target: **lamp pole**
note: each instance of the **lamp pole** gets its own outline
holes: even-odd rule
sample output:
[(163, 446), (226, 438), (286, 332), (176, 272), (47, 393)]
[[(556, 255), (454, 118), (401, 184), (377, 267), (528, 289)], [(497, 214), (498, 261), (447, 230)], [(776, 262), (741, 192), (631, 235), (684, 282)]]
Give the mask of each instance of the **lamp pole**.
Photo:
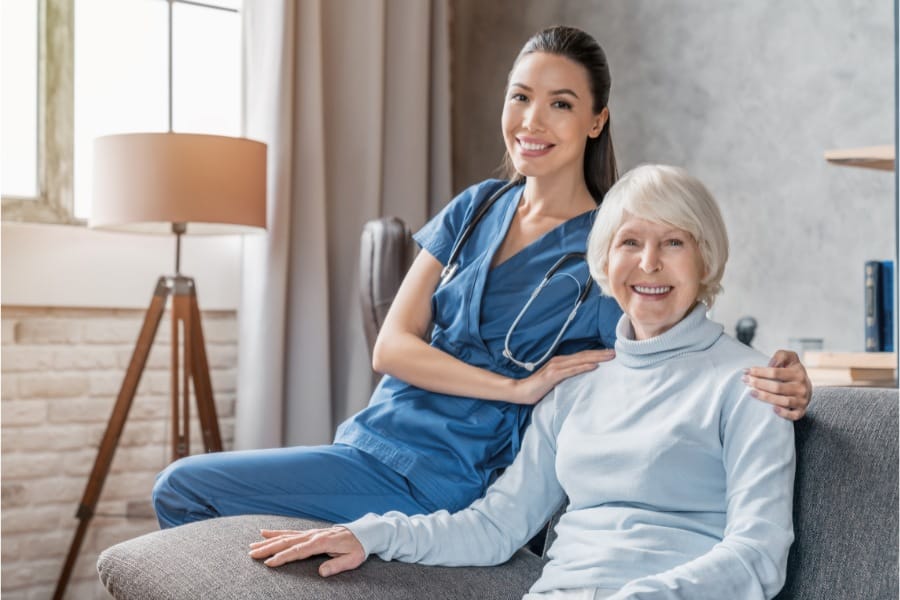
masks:
[(175, 277), (181, 276), (180, 275), (181, 236), (186, 233), (186, 223), (180, 222), (174, 222), (172, 225), (172, 233), (175, 234), (176, 243), (175, 260)]

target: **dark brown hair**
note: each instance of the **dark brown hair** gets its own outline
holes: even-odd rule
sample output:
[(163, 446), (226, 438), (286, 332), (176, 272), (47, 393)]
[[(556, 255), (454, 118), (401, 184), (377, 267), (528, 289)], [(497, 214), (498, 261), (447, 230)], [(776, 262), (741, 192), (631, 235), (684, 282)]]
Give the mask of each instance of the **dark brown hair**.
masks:
[[(562, 56), (581, 65), (587, 71), (593, 102), (593, 113), (598, 114), (607, 106), (611, 83), (610, 69), (604, 51), (594, 38), (580, 29), (566, 26), (555, 26), (543, 30), (532, 36), (525, 44), (514, 62), (513, 69), (524, 56), (537, 52), (542, 52)], [(606, 193), (618, 178), (616, 161), (611, 136), (611, 119), (608, 119), (600, 135), (595, 138), (587, 138), (584, 159), (584, 176), (587, 187), (595, 202), (599, 205)], [(508, 154), (504, 158), (503, 168), (508, 179), (523, 179), (523, 176), (516, 171)]]

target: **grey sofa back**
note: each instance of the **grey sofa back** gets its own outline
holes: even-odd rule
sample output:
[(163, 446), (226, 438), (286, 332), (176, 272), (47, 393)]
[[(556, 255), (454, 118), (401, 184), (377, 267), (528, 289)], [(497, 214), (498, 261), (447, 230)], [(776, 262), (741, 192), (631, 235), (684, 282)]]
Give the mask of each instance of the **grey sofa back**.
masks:
[(777, 598), (781, 600), (816, 600), (827, 598), (846, 600), (898, 599), (898, 394), (897, 389), (820, 388), (815, 391), (808, 415), (795, 426), (798, 463), (795, 486), (794, 523), (796, 538), (790, 552), (786, 585)]

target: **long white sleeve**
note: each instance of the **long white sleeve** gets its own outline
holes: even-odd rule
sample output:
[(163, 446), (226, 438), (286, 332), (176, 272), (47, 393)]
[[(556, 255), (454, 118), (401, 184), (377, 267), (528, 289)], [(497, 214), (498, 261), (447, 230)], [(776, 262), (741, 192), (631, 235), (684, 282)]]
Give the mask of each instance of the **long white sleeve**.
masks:
[(391, 512), (381, 516), (370, 514), (344, 526), (353, 532), (368, 554), (377, 554), (381, 559), (445, 566), (500, 564), (509, 559), (544, 524), (563, 501), (564, 494), (555, 475), (556, 440), (559, 425), (570, 402), (560, 401), (552, 391), (535, 409), (520, 451), (514, 462), (483, 496), (469, 507), (453, 514), (444, 510), (428, 515), (409, 516), (398, 512)]
[(731, 598), (746, 600), (768, 599), (774, 597), (784, 584), (788, 551), (793, 540), (792, 521), (792, 502), (795, 461), (792, 423), (776, 416), (769, 406), (738, 390), (737, 400), (723, 410), (723, 461), (726, 472), (727, 521), (723, 540), (704, 555), (670, 570), (631, 581), (609, 600), (667, 600), (684, 599), (697, 600)]

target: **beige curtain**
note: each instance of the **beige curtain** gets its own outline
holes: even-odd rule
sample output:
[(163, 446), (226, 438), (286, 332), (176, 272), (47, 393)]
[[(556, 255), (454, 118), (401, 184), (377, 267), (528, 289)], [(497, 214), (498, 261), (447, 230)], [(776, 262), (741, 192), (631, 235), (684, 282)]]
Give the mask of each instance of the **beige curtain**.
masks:
[(357, 282), (358, 242), (364, 222), (385, 215), (399, 216), (416, 229), (450, 197), (449, 71), (446, 0), (245, 0), (245, 135), (268, 143), (268, 234), (245, 238), (239, 328), (239, 363), (235, 448), (254, 448), (330, 442), (337, 423), (366, 405), (371, 390), (370, 365), (361, 324)]

